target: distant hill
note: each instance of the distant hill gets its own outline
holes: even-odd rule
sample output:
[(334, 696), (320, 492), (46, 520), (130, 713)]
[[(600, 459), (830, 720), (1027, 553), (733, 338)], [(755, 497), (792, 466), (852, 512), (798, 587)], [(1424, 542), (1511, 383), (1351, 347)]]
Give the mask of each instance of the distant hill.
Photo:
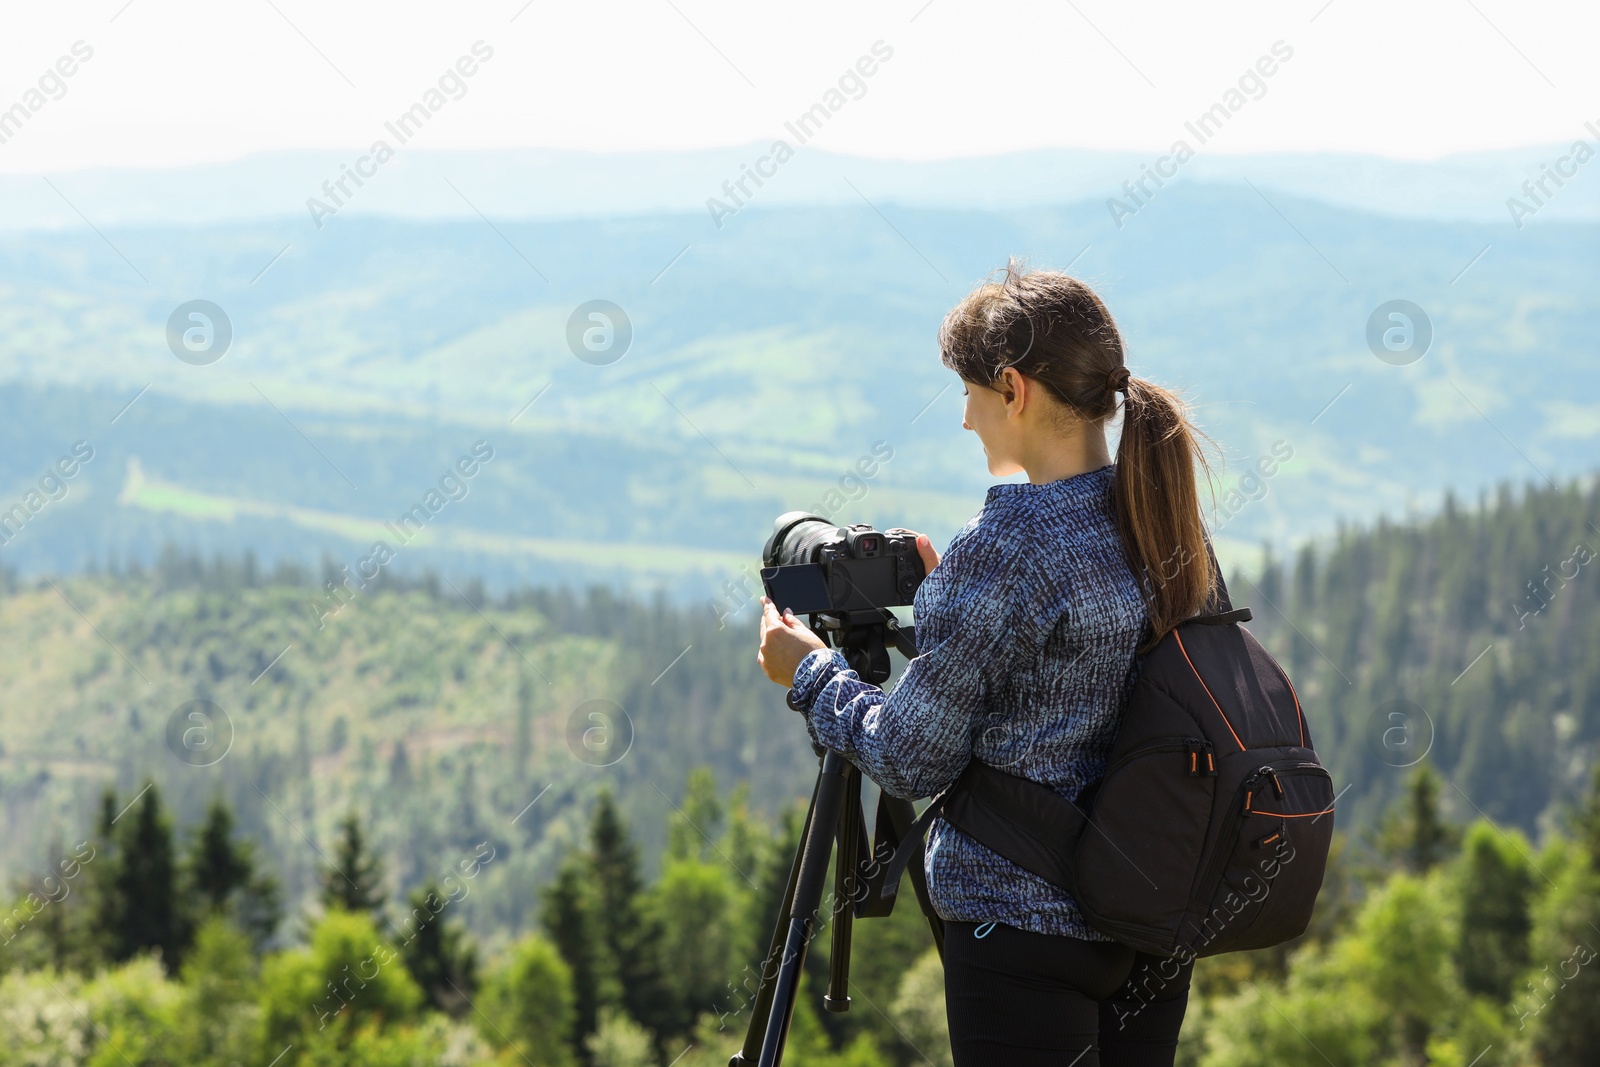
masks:
[[(1600, 364), (1595, 359), (1600, 223), (1533, 226), (1398, 219), (1247, 188), (1181, 181), (1115, 228), (1100, 201), (983, 211), (851, 204), (744, 208), (719, 232), (699, 213), (534, 222), (410, 222), (339, 215), (309, 239), (298, 221), (7, 235), (0, 249), (0, 511), (25, 498), (47, 467), (81, 439), (95, 457), (0, 550), (0, 565), (58, 574), (111, 558), (151, 560), (167, 540), (209, 554), (256, 550), (263, 562), (356, 561), (479, 440), (496, 456), (393, 562), (399, 574), (429, 568), (503, 589), (520, 582), (662, 589), (704, 608), (751, 564), (775, 514), (834, 502), (840, 519), (914, 526), (943, 541), (976, 510), (989, 479), (974, 438), (960, 430), (959, 390), (933, 348), (943, 311), (1012, 252), (1074, 270), (1101, 288), (1127, 334), (1134, 371), (1183, 388), (1230, 464), (1219, 479), (1215, 525), (1225, 558), (1250, 560), (1264, 538), (1287, 546), (1351, 522), (1436, 506), (1447, 487), (1469, 499), (1499, 478), (1570, 477), (1593, 467), (1600, 442)], [(180, 303), (200, 297), (222, 305), (234, 330), (230, 349), (209, 367), (181, 363), (168, 348), (166, 323)], [(1420, 303), (1433, 323), (1432, 349), (1415, 365), (1391, 366), (1372, 354), (1366, 335), (1375, 308), (1394, 298)], [(612, 366), (579, 362), (566, 340), (574, 309), (597, 297), (620, 303), (634, 324), (632, 348)], [(881, 442), (893, 455), (860, 484), (852, 469)], [(1293, 455), (1263, 480), (1250, 468), (1274, 450)]]
[[(368, 150), (273, 152), (228, 162), (165, 170), (105, 168), (49, 176), (59, 193), (36, 175), (0, 175), (0, 229), (80, 228), (79, 210), (99, 226), (202, 225), (275, 218), (292, 218), (306, 237), (316, 229), (306, 203), (313, 196), (338, 207), (339, 215), (377, 215), (418, 220), (497, 218), (521, 220), (695, 212), (710, 226), (706, 203), (773, 149), (771, 140), (744, 145), (683, 151), (600, 153), (558, 150), (432, 151), (402, 146), (358, 188), (348, 181), (336, 201), (322, 190), (323, 182), (340, 179)], [(1137, 179), (1169, 149), (1148, 152), (1048, 149), (944, 160), (884, 160), (836, 154), (791, 139), (796, 154), (759, 187), (746, 183), (746, 198), (762, 206), (858, 205), (863, 195), (876, 203), (925, 208), (1003, 210), (1123, 196), (1122, 183)], [(1243, 187), (1246, 180), (1267, 191), (1389, 216), (1509, 224), (1506, 198), (1519, 195), (1523, 180), (1539, 180), (1572, 146), (1568, 143), (1459, 154), (1431, 160), (1405, 160), (1337, 152), (1220, 154), (1176, 128), (1197, 153), (1182, 166), (1182, 179)], [(1536, 221), (1600, 221), (1600, 188), (1580, 180), (1551, 197)]]

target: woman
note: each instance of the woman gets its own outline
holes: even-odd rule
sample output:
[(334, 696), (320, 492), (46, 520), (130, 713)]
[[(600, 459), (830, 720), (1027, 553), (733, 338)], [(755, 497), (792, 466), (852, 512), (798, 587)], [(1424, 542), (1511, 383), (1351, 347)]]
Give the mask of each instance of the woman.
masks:
[[(939, 333), (942, 360), (967, 386), (963, 427), (979, 435), (993, 476), (1027, 473), (1028, 481), (990, 486), (982, 508), (939, 556), (924, 535), (916, 540), (928, 573), (914, 600), (918, 654), (889, 693), (861, 681), (839, 653), (765, 598), (758, 661), (771, 680), (791, 687), (790, 704), (804, 711), (813, 740), (845, 755), (892, 795), (917, 799), (944, 791), (972, 758), (1048, 785), (1070, 799), (1101, 776), (1143, 652), (1179, 621), (1202, 610), (1214, 587), (1196, 486), (1197, 436), (1175, 394), (1129, 374), (1116, 323), (1091, 288), (1063, 273), (1021, 271), (1012, 263), (1002, 281), (983, 284), (948, 314)], [(1155, 974), (1158, 961), (1117, 943), (1087, 925), (1069, 894), (1006, 860), (938, 819), (929, 834), (926, 865), (931, 900), (946, 923), (945, 974), (948, 1021), (956, 1066), (1171, 1067), (1187, 1001), (1189, 965), (1168, 981)], [(1105, 437), (1120, 392), (1125, 394), (1122, 433), (1113, 465)]]

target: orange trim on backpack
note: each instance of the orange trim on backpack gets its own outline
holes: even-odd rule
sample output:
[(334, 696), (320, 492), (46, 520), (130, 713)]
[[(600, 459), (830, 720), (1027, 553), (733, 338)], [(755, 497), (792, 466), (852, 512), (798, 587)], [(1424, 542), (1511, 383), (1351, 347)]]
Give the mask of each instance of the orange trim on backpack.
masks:
[(1188, 655), (1180, 634), (1175, 628), (1172, 633), (1186, 661), (1223, 719), (1231, 734), (1242, 751), (1246, 749), (1230, 722), (1196, 668)]
[(1267, 811), (1256, 809), (1250, 813), (1254, 814), (1264, 815), (1282, 818), (1311, 817), (1318, 817), (1328, 814), (1333, 813), (1335, 809), (1332, 807), (1321, 812), (1299, 813), (1283, 813)]

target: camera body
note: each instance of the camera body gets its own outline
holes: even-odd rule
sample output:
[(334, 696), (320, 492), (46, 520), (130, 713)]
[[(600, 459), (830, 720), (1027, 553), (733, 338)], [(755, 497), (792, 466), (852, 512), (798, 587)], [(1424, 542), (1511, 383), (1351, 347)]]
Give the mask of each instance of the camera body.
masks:
[(881, 532), (869, 524), (838, 525), (822, 517), (802, 512), (789, 512), (779, 517), (763, 551), (762, 579), (769, 595), (780, 611), (787, 608), (798, 614), (827, 614), (847, 617), (853, 613), (870, 612), (882, 617), (883, 609), (911, 604), (925, 574), (914, 533), (897, 527)]

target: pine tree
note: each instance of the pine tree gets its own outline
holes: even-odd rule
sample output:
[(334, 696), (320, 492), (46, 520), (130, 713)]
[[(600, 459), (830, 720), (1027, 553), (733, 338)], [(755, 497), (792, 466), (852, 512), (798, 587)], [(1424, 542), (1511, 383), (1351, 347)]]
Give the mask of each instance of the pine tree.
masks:
[(628, 832), (609, 790), (602, 793), (591, 825), (591, 862), (600, 905), (599, 924), (606, 947), (615, 963), (617, 978), (621, 986), (622, 1005), (632, 1018), (662, 1039), (670, 1028), (675, 1000), (663, 980), (660, 955), (661, 932), (658, 923), (644, 906), (638, 849)]
[(660, 1040), (673, 1030), (677, 1004), (662, 974), (660, 923), (646, 906), (637, 845), (629, 834), (610, 791), (601, 794), (591, 821), (589, 847), (580, 855), (569, 857), (544, 896), (541, 920), (572, 974), (575, 999), (574, 1049), (582, 1059), (588, 1060), (587, 1044), (605, 1008), (619, 1006)]
[(449, 901), (437, 884), (431, 883), (411, 893), (408, 901), (410, 909), (405, 923), (409, 937), (401, 945), (401, 956), (409, 972), (432, 1002), (441, 1009), (453, 1015), (459, 1015), (468, 1010), (477, 985), (477, 952), (461, 923), (442, 918)]
[(1445, 860), (1458, 847), (1461, 837), (1460, 829), (1445, 822), (1440, 811), (1439, 799), (1441, 778), (1426, 761), (1419, 765), (1410, 777), (1404, 801), (1389, 812), (1379, 830), (1378, 850), (1391, 861), (1398, 860), (1404, 868), (1420, 876)]
[(190, 878), (198, 903), (214, 911), (223, 909), (234, 892), (246, 885), (252, 872), (250, 860), (232, 841), (233, 815), (221, 797), (214, 799), (194, 843), (190, 861)]
[(115, 933), (121, 926), (120, 908), (121, 902), (116, 883), (120, 866), (115, 835), (115, 822), (119, 811), (117, 795), (109, 786), (102, 793), (95, 823), (94, 842), (95, 857), (90, 867), (85, 885), (86, 895), (85, 905), (90, 914), (90, 956), (97, 961), (112, 959)]
[(381, 859), (370, 851), (365, 841), (359, 818), (352, 810), (340, 823), (339, 836), (331, 866), (323, 871), (321, 896), (324, 907), (349, 911), (375, 913), (383, 906), (385, 895), (381, 886), (383, 875)]
[(563, 862), (554, 880), (545, 888), (541, 905), (541, 922), (571, 973), (574, 1003), (569, 1044), (585, 1060), (586, 1039), (597, 1029), (601, 1004), (615, 1000), (615, 980), (609, 956), (598, 922), (598, 903), (587, 857), (574, 853)]
[(176, 973), (189, 936), (185, 900), (181, 895), (171, 824), (161, 805), (159, 790), (152, 781), (128, 810), (113, 815), (115, 796), (108, 792), (103, 798), (100, 825), (103, 836), (114, 843), (112, 861), (105, 870), (99, 923), (107, 956), (118, 963), (146, 950), (158, 949), (169, 973)]
[(257, 950), (272, 936), (281, 917), (280, 893), (276, 880), (267, 872), (258, 870), (253, 842), (234, 839), (232, 811), (219, 796), (208, 809), (206, 819), (192, 844), (187, 866), (190, 885), (196, 906), (206, 913), (227, 915), (250, 937)]
[(1408, 858), (1411, 869), (1420, 874), (1439, 864), (1454, 847), (1459, 839), (1459, 831), (1444, 822), (1439, 811), (1440, 778), (1430, 765), (1423, 763), (1412, 776), (1409, 796), (1410, 836)]

